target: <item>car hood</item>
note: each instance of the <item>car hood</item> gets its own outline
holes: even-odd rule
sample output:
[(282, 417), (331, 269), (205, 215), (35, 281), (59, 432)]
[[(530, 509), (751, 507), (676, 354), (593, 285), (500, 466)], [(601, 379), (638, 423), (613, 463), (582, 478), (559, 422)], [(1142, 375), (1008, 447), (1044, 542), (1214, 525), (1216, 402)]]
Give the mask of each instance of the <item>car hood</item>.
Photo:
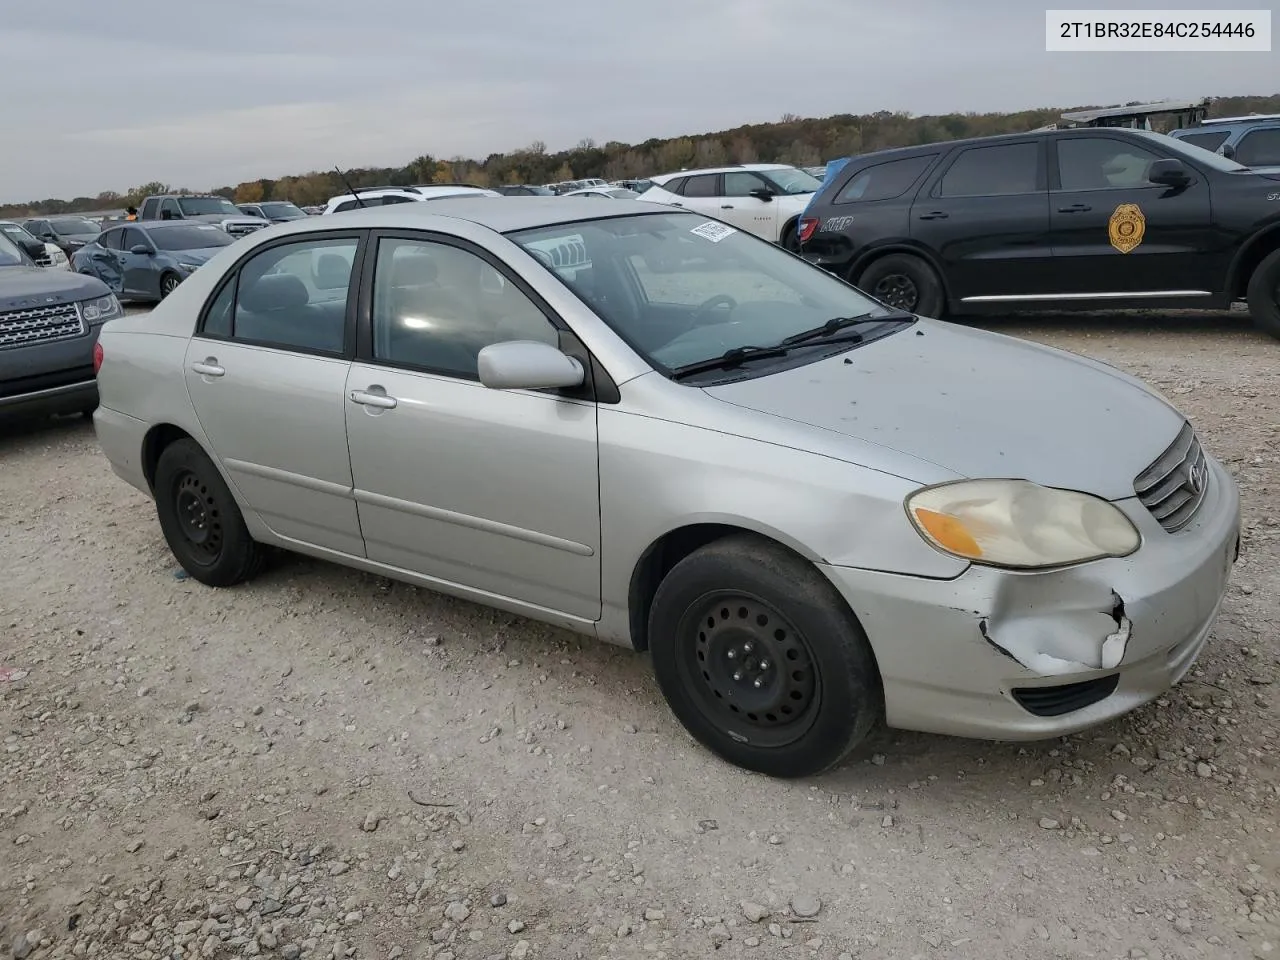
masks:
[(54, 271), (34, 266), (0, 267), (0, 311), (10, 310), (91, 299), (107, 295), (111, 291), (104, 283), (96, 278), (60, 270)]
[(1185, 419), (1169, 403), (1131, 377), (1098, 362), (1026, 341), (923, 319), (910, 328), (825, 360), (767, 376), (706, 388), (706, 393), (719, 400), (885, 447), (968, 478), (1016, 478), (1118, 500), (1134, 496), (1133, 480), (1173, 442)]

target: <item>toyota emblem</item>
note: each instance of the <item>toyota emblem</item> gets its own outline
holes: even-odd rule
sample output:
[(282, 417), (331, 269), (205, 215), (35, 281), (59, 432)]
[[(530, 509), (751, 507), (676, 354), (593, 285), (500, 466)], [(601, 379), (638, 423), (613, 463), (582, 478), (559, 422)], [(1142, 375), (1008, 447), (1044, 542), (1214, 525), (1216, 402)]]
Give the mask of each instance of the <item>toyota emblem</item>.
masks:
[(1200, 461), (1193, 466), (1189, 473), (1188, 480), (1190, 489), (1193, 494), (1199, 496), (1204, 490), (1206, 485), (1208, 469), (1206, 462)]

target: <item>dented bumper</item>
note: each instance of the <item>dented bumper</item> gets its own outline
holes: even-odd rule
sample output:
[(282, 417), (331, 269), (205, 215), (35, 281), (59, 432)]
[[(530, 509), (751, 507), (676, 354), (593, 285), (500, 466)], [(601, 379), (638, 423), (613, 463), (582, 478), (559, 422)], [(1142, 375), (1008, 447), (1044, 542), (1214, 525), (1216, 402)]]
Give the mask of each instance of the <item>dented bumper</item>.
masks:
[(1117, 502), (1139, 529), (1144, 543), (1134, 555), (1045, 572), (1012, 572), (974, 565), (954, 580), (933, 580), (826, 565), (823, 569), (856, 612), (873, 646), (884, 682), (887, 720), (891, 727), (962, 736), (1013, 740), (1046, 738), (1075, 732), (1119, 716), (1157, 697), (1180, 680), (1198, 657), (1216, 618), (1239, 547), (1239, 496), (1234, 481), (1220, 464), (1211, 460), (1210, 488), (1195, 521), (1177, 534), (1167, 534), (1137, 499)]

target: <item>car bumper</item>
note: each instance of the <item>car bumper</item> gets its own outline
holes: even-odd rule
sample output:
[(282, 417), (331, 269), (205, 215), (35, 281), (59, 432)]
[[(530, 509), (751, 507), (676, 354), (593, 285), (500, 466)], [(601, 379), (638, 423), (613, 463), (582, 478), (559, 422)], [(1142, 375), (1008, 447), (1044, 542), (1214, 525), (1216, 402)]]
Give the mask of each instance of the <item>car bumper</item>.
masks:
[(101, 326), (96, 324), (82, 334), (71, 339), (11, 347), (0, 351), (0, 416), (21, 416), (72, 412), (95, 407), (98, 398), (97, 385), (93, 368), (93, 351)]
[(129, 484), (149, 496), (151, 492), (142, 461), (143, 448), (148, 426), (145, 422), (104, 406), (98, 406), (93, 415), (94, 426), (99, 446), (115, 474)]
[[(1194, 522), (1176, 535), (1167, 534), (1137, 499), (1116, 503), (1138, 527), (1144, 543), (1134, 555), (1043, 573), (1017, 573), (973, 565), (955, 580), (934, 580), (824, 565), (823, 569), (860, 619), (875, 652), (884, 684), (887, 724), (892, 727), (950, 735), (1001, 740), (1038, 740), (1074, 733), (1116, 718), (1158, 697), (1184, 677), (1202, 651), (1218, 613), (1239, 548), (1240, 503), (1237, 487), (1222, 465), (1212, 460), (1210, 489)], [(1124, 648), (1115, 667), (1104, 669), (1103, 644), (1109, 641)]]

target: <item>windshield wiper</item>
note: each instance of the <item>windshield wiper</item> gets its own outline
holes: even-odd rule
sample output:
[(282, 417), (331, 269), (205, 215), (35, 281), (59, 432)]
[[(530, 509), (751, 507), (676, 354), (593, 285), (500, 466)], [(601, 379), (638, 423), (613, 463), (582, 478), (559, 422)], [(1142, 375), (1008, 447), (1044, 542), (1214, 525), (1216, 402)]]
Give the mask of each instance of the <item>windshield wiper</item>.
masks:
[[(837, 333), (853, 326), (884, 321), (914, 319), (913, 315), (899, 312), (878, 316), (870, 313), (851, 317), (836, 317), (830, 319), (820, 326), (794, 334), (783, 339), (777, 346), (786, 347), (828, 338)], [(853, 342), (860, 342), (862, 338), (861, 334), (852, 333), (840, 336), (840, 341)]]
[(672, 372), (672, 379), (681, 380), (695, 374), (711, 370), (731, 369), (748, 360), (785, 357), (790, 349), (786, 346), (762, 347), (751, 345), (733, 348), (716, 357), (694, 362), (675, 368)]

